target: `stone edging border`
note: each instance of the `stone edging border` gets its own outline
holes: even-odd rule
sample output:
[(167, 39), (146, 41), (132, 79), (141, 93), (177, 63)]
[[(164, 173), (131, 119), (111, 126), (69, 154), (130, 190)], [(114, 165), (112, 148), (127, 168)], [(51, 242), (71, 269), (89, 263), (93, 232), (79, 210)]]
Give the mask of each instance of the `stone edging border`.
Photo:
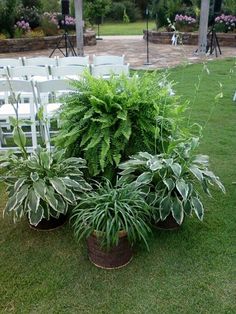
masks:
[[(157, 44), (171, 44), (171, 39), (174, 33), (170, 32), (165, 32), (149, 31), (148, 34), (149, 42)], [(236, 33), (217, 33), (217, 37), (219, 41), (219, 45), (221, 46), (236, 47)], [(194, 33), (182, 32), (182, 40), (183, 44), (190, 45), (197, 45), (198, 43), (198, 33)], [(147, 37), (147, 31), (145, 30), (143, 31), (144, 35), (144, 39), (148, 38)]]

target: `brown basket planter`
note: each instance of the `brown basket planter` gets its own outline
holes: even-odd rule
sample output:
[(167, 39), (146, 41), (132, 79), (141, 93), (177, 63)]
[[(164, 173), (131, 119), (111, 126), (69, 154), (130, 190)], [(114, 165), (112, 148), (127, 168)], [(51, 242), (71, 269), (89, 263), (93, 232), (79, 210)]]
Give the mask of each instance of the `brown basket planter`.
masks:
[(96, 235), (96, 233), (92, 234), (91, 236), (87, 238), (88, 253), (90, 261), (96, 266), (100, 268), (107, 269), (113, 269), (120, 268), (126, 265), (132, 260), (133, 254), (131, 246), (127, 238), (127, 233), (121, 232), (119, 236), (120, 237), (118, 245), (110, 250), (106, 251), (101, 248), (99, 239)]
[(50, 217), (50, 219), (48, 220), (43, 218), (39, 223), (37, 226), (35, 226), (29, 223), (30, 227), (31, 228), (35, 230), (44, 231), (51, 231), (56, 229), (62, 226), (66, 223), (67, 219), (67, 215), (62, 215), (62, 213), (59, 217), (59, 218)]
[(157, 229), (168, 230), (175, 230), (179, 229), (181, 225), (179, 225), (173, 217), (170, 213), (164, 221), (159, 220), (158, 222), (153, 223), (153, 227)]

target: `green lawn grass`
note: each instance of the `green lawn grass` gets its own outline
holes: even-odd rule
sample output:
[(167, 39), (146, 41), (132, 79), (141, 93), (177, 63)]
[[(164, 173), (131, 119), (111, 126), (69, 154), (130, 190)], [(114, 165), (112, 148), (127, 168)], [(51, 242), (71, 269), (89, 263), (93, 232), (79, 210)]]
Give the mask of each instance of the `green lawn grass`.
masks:
[[(230, 60), (210, 62), (207, 66), (211, 74), (206, 73), (201, 64), (175, 68), (170, 71), (170, 78), (176, 81), (175, 91), (185, 99), (189, 99), (190, 103), (186, 119), (190, 116), (190, 122), (207, 123), (203, 130), (203, 135), (199, 152), (210, 155), (212, 168), (224, 183), (227, 191), (226, 195), (215, 192), (212, 199), (205, 199), (206, 212), (204, 221), (200, 222), (194, 218), (187, 218), (179, 231), (173, 232), (155, 231), (150, 246), (150, 252), (141, 249), (136, 253), (132, 262), (126, 267), (119, 270), (107, 271), (96, 268), (87, 260), (85, 243), (77, 244), (74, 239), (69, 224), (54, 232), (38, 232), (30, 229), (25, 219), (14, 225), (10, 218), (0, 219), (0, 265), (0, 299), (0, 313), (91, 313), (96, 314), (107, 313), (111, 314), (164, 313), (170, 314), (183, 313), (213, 313), (218, 314), (235, 313), (235, 257), (236, 185), (232, 185), (232, 181), (236, 181), (236, 104), (232, 100), (235, 87), (236, 74), (229, 71), (235, 66), (235, 60)], [(217, 104), (214, 99), (220, 91), (219, 82), (222, 83), (223, 96)], [(1, 185), (1, 208), (3, 208), (6, 196)], [(195, 86), (200, 80), (200, 85), (198, 91)]]
[[(128, 23), (113, 23), (115, 22), (101, 24), (99, 28), (99, 32), (101, 36), (110, 35), (143, 35), (143, 30), (146, 29), (146, 22), (144, 21), (138, 21), (140, 22)], [(154, 21), (150, 21), (149, 24), (149, 29), (155, 28), (155, 24)], [(97, 33), (97, 28), (95, 24), (94, 29)]]

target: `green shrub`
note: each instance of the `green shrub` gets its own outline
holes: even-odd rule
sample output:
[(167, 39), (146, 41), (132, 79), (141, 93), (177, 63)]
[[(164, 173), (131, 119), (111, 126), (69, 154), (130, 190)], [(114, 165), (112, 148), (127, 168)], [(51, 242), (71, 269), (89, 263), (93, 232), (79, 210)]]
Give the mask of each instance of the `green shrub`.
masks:
[(125, 11), (128, 17), (130, 22), (133, 22), (139, 20), (137, 19), (141, 19), (141, 15), (140, 10), (134, 5), (136, 4), (126, 1), (124, 2), (114, 2), (108, 14), (107, 13), (107, 18), (112, 20), (119, 21), (123, 21), (124, 14), (124, 10)]
[(169, 88), (165, 83), (164, 77), (153, 72), (152, 74), (146, 73), (142, 76), (124, 77), (112, 77), (108, 80), (93, 77), (87, 73), (82, 81), (76, 81), (72, 84), (78, 89), (78, 93), (74, 93), (66, 98), (62, 107), (60, 116), (61, 122), (61, 130), (56, 140), (56, 144), (65, 148), (70, 156), (78, 156), (84, 158), (88, 164), (89, 174), (92, 176), (103, 175), (111, 179), (116, 176), (116, 170), (119, 163), (125, 160), (131, 155), (141, 150), (145, 150), (149, 152), (162, 152), (173, 137), (180, 136), (180, 130), (177, 123), (181, 113), (184, 109), (185, 105), (179, 103), (178, 97), (170, 96)]

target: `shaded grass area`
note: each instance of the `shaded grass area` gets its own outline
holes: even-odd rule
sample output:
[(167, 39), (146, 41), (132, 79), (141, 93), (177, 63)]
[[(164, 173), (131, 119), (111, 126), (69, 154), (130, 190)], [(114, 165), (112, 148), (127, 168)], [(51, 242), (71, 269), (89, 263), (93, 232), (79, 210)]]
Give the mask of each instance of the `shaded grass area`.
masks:
[[(139, 22), (127, 23), (113, 23), (115, 22), (109, 23), (105, 23), (100, 25), (99, 28), (99, 32), (101, 36), (106, 35), (143, 35), (143, 30), (146, 29), (146, 21), (137, 21)], [(153, 21), (149, 21), (149, 27), (150, 29), (155, 28), (155, 22)], [(95, 24), (94, 27), (95, 32), (97, 32), (98, 30)]]
[[(236, 186), (231, 183), (236, 180), (236, 104), (232, 100), (235, 85), (236, 73), (230, 73), (236, 62), (232, 60), (216, 61), (208, 63), (209, 75), (200, 64), (177, 68), (170, 71), (170, 79), (176, 80), (175, 90), (185, 99), (190, 99), (190, 104), (185, 121), (197, 122), (203, 125), (208, 121), (203, 130), (203, 135), (199, 152), (210, 155), (212, 168), (225, 184), (227, 194), (214, 193), (213, 199), (205, 199), (206, 214), (203, 224), (194, 218), (187, 218), (181, 229), (175, 232), (155, 231), (150, 244), (150, 253), (144, 250), (135, 250), (135, 259), (125, 268), (114, 271), (105, 271), (94, 267), (87, 259), (85, 243), (77, 244), (68, 224), (54, 232), (38, 232), (30, 229), (25, 219), (14, 225), (9, 217), (5, 219), (0, 218), (0, 259), (1, 263), (0, 274), (0, 313), (129, 313), (235, 313), (235, 307), (235, 258)], [(221, 90), (218, 81), (222, 84), (223, 97), (216, 103), (214, 99)], [(3, 208), (6, 197), (1, 185), (1, 208)], [(201, 82), (197, 91), (195, 85)]]

